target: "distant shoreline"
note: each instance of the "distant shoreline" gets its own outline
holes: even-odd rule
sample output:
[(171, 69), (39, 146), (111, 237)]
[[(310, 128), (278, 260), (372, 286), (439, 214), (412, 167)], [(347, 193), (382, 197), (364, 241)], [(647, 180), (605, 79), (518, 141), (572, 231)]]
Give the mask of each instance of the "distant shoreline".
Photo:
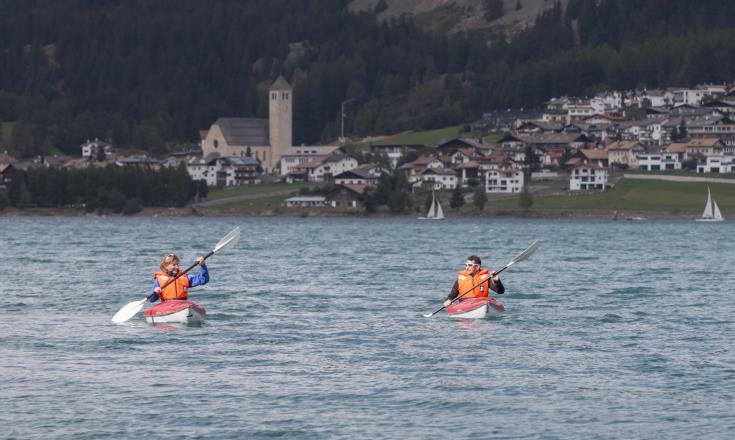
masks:
[[(362, 219), (413, 218), (420, 216), (415, 213), (392, 214), (385, 212), (367, 214), (363, 211), (357, 212), (297, 209), (291, 210), (282, 209), (278, 211), (241, 212), (210, 209), (204, 210), (187, 207), (185, 208), (166, 208), (159, 210), (147, 208), (135, 215), (127, 215), (112, 213), (89, 213), (82, 210), (70, 208), (34, 208), (23, 210), (15, 208), (7, 208), (0, 212), (0, 218), (27, 217), (71, 217), (98, 218), (110, 217), (131, 218), (208, 218), (231, 217), (272, 218), (358, 218)], [(527, 212), (503, 210), (489, 211), (482, 213), (447, 213), (447, 219), (478, 219), (482, 218), (495, 219), (507, 218), (512, 219), (570, 219), (613, 220), (614, 211), (532, 210)], [(619, 221), (652, 220), (693, 220), (699, 217), (699, 212), (690, 212), (670, 213), (658, 211), (627, 211)]]

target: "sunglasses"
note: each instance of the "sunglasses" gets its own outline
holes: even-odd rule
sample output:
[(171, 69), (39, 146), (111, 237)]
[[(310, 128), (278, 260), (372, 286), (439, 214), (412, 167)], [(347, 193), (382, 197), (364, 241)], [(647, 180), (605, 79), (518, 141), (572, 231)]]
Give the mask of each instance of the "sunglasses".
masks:
[(465, 263), (465, 267), (467, 268), (471, 268), (477, 266), (479, 266), (479, 264), (469, 263)]

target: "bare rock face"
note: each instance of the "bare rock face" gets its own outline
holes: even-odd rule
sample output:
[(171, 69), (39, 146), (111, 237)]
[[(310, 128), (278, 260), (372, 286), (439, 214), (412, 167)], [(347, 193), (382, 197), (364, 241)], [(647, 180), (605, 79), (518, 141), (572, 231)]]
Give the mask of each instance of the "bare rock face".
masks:
[[(404, 14), (415, 18), (416, 22), (424, 28), (430, 30), (448, 33), (487, 28), (497, 28), (511, 34), (532, 25), (539, 14), (545, 10), (553, 7), (556, 0), (503, 0), (503, 15), (489, 22), (485, 17), (485, 0), (383, 0), (387, 7), (378, 15), (382, 19), (396, 18)], [(374, 10), (381, 0), (353, 0), (348, 6), (348, 10), (355, 11)], [(561, 4), (565, 7), (569, 0), (561, 0)]]

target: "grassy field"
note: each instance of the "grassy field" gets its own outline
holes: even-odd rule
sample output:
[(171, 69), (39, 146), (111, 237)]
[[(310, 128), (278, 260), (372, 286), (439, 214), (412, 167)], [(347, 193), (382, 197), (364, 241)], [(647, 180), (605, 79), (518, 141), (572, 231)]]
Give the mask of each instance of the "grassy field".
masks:
[[(635, 212), (668, 215), (699, 214), (703, 209), (706, 201), (708, 185), (724, 216), (728, 218), (728, 212), (735, 212), (735, 184), (656, 181), (624, 179), (611, 190), (588, 194), (553, 196), (534, 196), (531, 212), (545, 213), (565, 212), (599, 214), (611, 213), (616, 210), (631, 213)], [(517, 198), (489, 201), (485, 211), (496, 212), (501, 211), (521, 211)], [(464, 209), (474, 210), (473, 206)]]
[[(735, 216), (735, 184), (681, 182), (623, 179), (612, 189), (602, 192), (549, 196), (533, 196), (533, 205), (527, 214), (534, 216), (592, 216), (607, 217), (617, 210), (629, 215), (639, 214), (655, 216), (698, 216), (704, 208), (708, 186), (726, 218)], [(267, 184), (212, 192), (212, 196), (219, 198), (241, 195), (263, 194), (263, 197), (237, 201), (209, 208), (199, 208), (202, 213), (213, 213), (255, 215), (263, 214), (314, 215), (338, 215), (356, 211), (334, 212), (330, 210), (309, 209), (299, 210), (281, 208), (281, 202), (298, 192), (299, 188), (306, 185)], [(471, 195), (466, 198), (466, 204), (459, 210), (452, 209), (449, 205), (450, 192), (441, 192), (440, 197), (447, 217), (464, 216), (526, 215), (525, 211), (519, 206), (517, 197), (489, 200), (483, 211), (478, 211), (472, 203)], [(413, 194), (414, 207), (408, 215), (423, 214), (426, 194)], [(292, 189), (292, 194), (273, 196), (268, 193)]]
[(291, 190), (291, 192), (296, 193), (303, 187), (314, 186), (314, 184), (302, 183), (289, 184), (283, 183), (268, 183), (266, 184), (250, 185), (233, 187), (222, 189), (210, 189), (206, 201), (212, 201), (225, 198), (252, 195), (265, 194), (275, 192), (279, 192)]

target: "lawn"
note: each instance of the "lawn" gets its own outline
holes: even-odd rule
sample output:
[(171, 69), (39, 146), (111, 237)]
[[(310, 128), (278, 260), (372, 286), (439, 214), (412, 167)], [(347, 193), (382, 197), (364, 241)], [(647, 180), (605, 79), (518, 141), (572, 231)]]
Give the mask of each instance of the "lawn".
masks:
[[(695, 213), (703, 210), (707, 195), (707, 187), (709, 186), (715, 199), (726, 217), (726, 210), (735, 211), (735, 184), (687, 182), (671, 182), (667, 181), (622, 179), (613, 189), (602, 192), (563, 196), (537, 196), (533, 198), (532, 211), (585, 211), (593, 213), (618, 211), (645, 212), (668, 214), (675, 214), (687, 212)], [(487, 206), (492, 210), (519, 210), (517, 198), (491, 201)]]
[(239, 186), (220, 189), (210, 189), (206, 201), (211, 201), (225, 198), (249, 195), (265, 194), (275, 192), (281, 192), (291, 190), (291, 192), (296, 193), (303, 187), (312, 186), (315, 184), (303, 183), (288, 184), (278, 182), (280, 183), (271, 183)]

